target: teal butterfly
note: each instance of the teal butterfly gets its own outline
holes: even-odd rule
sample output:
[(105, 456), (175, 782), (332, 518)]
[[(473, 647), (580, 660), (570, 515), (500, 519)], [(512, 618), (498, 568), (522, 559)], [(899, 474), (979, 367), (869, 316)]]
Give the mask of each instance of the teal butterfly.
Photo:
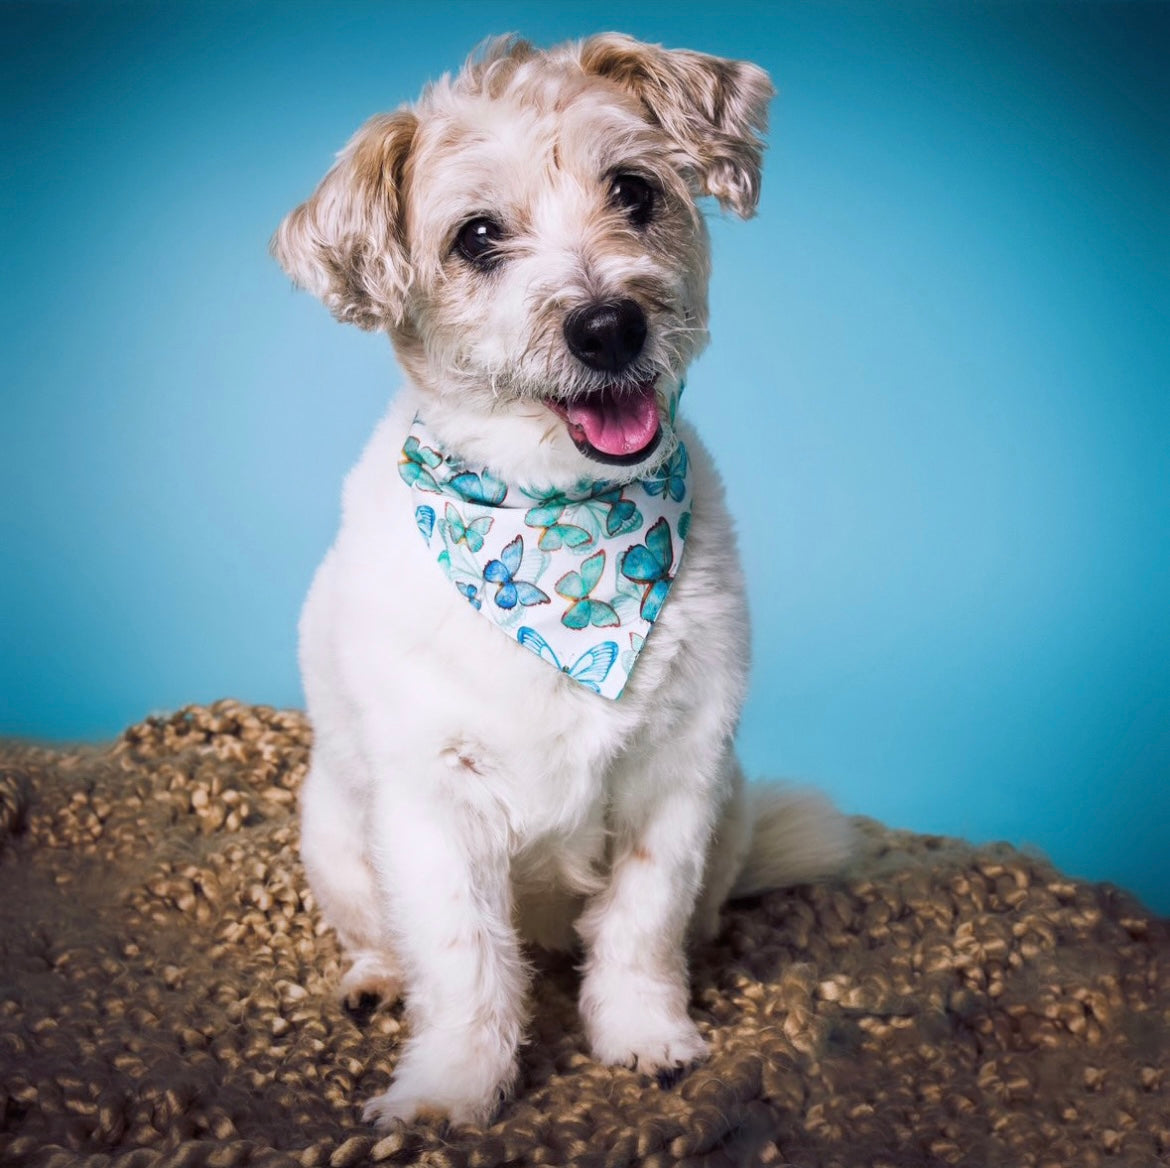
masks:
[(517, 635), (519, 643), (574, 680), (598, 693), (618, 654), (618, 645), (613, 641), (606, 641), (587, 650), (570, 666), (562, 665), (555, 652), (542, 635), (525, 625), (519, 629)]
[(465, 501), (484, 506), (498, 506), (505, 500), (508, 486), (485, 469), (477, 473), (466, 471), (459, 473), (451, 478), (448, 485)]
[(624, 554), (620, 568), (621, 575), (645, 588), (640, 610), (643, 619), (651, 622), (656, 621), (674, 580), (669, 574), (673, 561), (673, 547), (670, 529), (665, 518), (661, 518), (646, 532), (646, 543), (633, 545)]
[(494, 601), (498, 608), (509, 610), (515, 607), (518, 603), (522, 606), (550, 603), (550, 597), (532, 583), (513, 579), (520, 567), (524, 552), (522, 536), (517, 536), (502, 549), (500, 558), (489, 560), (483, 570), (483, 580), (497, 585)]
[(407, 484), (429, 492), (440, 493), (440, 486), (431, 472), (443, 463), (442, 456), (432, 449), (421, 445), (416, 437), (412, 435), (407, 438), (402, 451), (403, 456), (398, 465), (400, 475)]
[(616, 487), (595, 495), (596, 500), (607, 505), (608, 509), (605, 519), (605, 525), (607, 536), (614, 537), (638, 530), (642, 524), (642, 516), (635, 503), (625, 498), (620, 487)]
[(571, 629), (580, 630), (592, 625), (596, 627), (612, 627), (620, 625), (620, 619), (612, 606), (604, 601), (593, 598), (589, 595), (597, 585), (604, 571), (606, 552), (602, 550), (580, 562), (580, 571), (569, 571), (556, 582), (555, 589), (560, 596), (573, 602), (560, 619), (562, 624)]
[(570, 502), (563, 493), (557, 492), (542, 498), (538, 505), (527, 510), (524, 519), (526, 526), (543, 529), (538, 541), (539, 549), (546, 551), (554, 551), (566, 547), (572, 550), (580, 549), (594, 541), (589, 532), (579, 526), (563, 522), (564, 511)]
[(471, 552), (479, 552), (484, 544), (484, 538), (490, 530), (494, 520), (489, 516), (484, 516), (467, 523), (455, 507), (451, 503), (446, 504), (445, 519), (450, 544), (466, 543)]
[(670, 460), (658, 468), (641, 483), (648, 494), (668, 496), (678, 503), (684, 498), (689, 465), (689, 460), (685, 446), (680, 442)]

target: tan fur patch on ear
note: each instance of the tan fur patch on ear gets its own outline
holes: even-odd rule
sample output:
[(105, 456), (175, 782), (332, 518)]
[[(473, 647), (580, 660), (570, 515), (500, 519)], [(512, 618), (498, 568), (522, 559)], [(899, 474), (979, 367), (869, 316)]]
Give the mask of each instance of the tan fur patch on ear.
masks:
[(309, 200), (290, 213), (272, 238), (271, 252), (297, 285), (317, 295), (337, 319), (371, 330), (402, 322), (411, 271), (404, 216), (407, 162), (419, 121), (411, 110), (404, 109), (369, 120), (351, 140)]
[(746, 219), (753, 214), (758, 202), (768, 103), (775, 92), (767, 73), (750, 62), (730, 60), (685, 50), (669, 50), (617, 34), (605, 34), (584, 40), (579, 54), (584, 71), (608, 78), (638, 98), (682, 150), (699, 192), (715, 196), (723, 207)]

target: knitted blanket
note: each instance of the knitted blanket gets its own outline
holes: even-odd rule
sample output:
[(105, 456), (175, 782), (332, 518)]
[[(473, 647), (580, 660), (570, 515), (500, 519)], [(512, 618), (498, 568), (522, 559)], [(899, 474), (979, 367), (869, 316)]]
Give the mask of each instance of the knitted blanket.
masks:
[(754, 1165), (827, 1166), (1001, 1165), (1005, 1168), (1170, 1164), (1170, 929), (1123, 892), (1070, 880), (1033, 856), (861, 824), (864, 848), (850, 876), (836, 883), (790, 889), (730, 907), (719, 940), (693, 954), (693, 1013), (712, 1048), (711, 1060), (668, 1088), (631, 1070), (602, 1067), (589, 1058), (575, 1010), (574, 964), (533, 954), (532, 1017), (518, 1093), (487, 1131), (429, 1122), (381, 1136), (359, 1121), (359, 1103), (388, 1085), (405, 1023), (399, 1006), (354, 1019), (334, 999), (341, 959), (333, 935), (320, 924), (298, 860), (295, 806), (310, 739), (302, 715), (225, 701), (132, 725), (112, 747), (52, 750), (11, 743), (0, 748), (0, 1164), (142, 1168), (178, 1166), (411, 1164), (487, 1168), (498, 1165)]

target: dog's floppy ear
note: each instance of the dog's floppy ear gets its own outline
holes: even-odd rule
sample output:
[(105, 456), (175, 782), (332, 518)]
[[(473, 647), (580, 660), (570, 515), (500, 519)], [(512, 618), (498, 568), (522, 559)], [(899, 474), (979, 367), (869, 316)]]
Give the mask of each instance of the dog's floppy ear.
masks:
[(318, 296), (337, 319), (371, 330), (401, 322), (411, 273), (403, 219), (405, 166), (418, 123), (413, 112), (405, 109), (370, 119), (352, 138), (311, 197), (287, 216), (271, 241), (271, 252), (296, 284)]
[(640, 42), (620, 34), (600, 34), (582, 42), (580, 60), (585, 72), (604, 76), (637, 97), (683, 151), (686, 167), (700, 193), (714, 195), (723, 207), (746, 219), (754, 213), (758, 201), (763, 147), (762, 137), (767, 125), (767, 104), (775, 92), (766, 72), (749, 62), (730, 60), (686, 50), (670, 50)]

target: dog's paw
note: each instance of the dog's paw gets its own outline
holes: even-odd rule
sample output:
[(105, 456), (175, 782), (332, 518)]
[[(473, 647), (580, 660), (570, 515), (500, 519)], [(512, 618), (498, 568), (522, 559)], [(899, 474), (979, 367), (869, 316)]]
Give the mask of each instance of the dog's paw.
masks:
[(363, 1107), (362, 1117), (365, 1122), (373, 1124), (380, 1132), (415, 1123), (435, 1123), (444, 1121), (485, 1126), (490, 1122), (506, 1096), (504, 1089), (497, 1089), (489, 1100), (438, 1098), (413, 1094), (410, 1086), (395, 1082), (388, 1090), (368, 1100)]
[(379, 1131), (387, 1131), (416, 1122), (439, 1122), (448, 1118), (448, 1112), (428, 1100), (411, 1096), (394, 1085), (386, 1091), (367, 1100), (362, 1109), (362, 1118), (364, 1122), (373, 1124)]
[(489, 1123), (513, 1087), (517, 1073), (515, 1058), (510, 1051), (481, 1042), (435, 1043), (424, 1040), (408, 1043), (397, 1066), (389, 1089), (366, 1102), (362, 1117), (382, 1130), (418, 1121), (446, 1120), (483, 1126)]
[(384, 954), (369, 949), (354, 953), (351, 966), (340, 980), (338, 991), (343, 1007), (359, 1024), (367, 1023), (378, 1003), (391, 1004), (401, 997), (403, 989), (402, 977), (396, 963)]
[(598, 967), (588, 973), (582, 987), (580, 1005), (582, 1018), (593, 1055), (601, 1062), (629, 1067), (651, 1076), (664, 1072), (669, 1077), (706, 1058), (709, 1050), (696, 1025), (687, 1013), (685, 984), (631, 970)]
[(588, 1028), (590, 1043), (595, 1058), (607, 1064), (625, 1066), (656, 1077), (667, 1085), (675, 1081), (686, 1070), (707, 1057), (708, 1049), (695, 1024), (687, 1015), (675, 1016), (658, 1011), (626, 1012), (619, 1009), (604, 1009), (595, 1014)]

